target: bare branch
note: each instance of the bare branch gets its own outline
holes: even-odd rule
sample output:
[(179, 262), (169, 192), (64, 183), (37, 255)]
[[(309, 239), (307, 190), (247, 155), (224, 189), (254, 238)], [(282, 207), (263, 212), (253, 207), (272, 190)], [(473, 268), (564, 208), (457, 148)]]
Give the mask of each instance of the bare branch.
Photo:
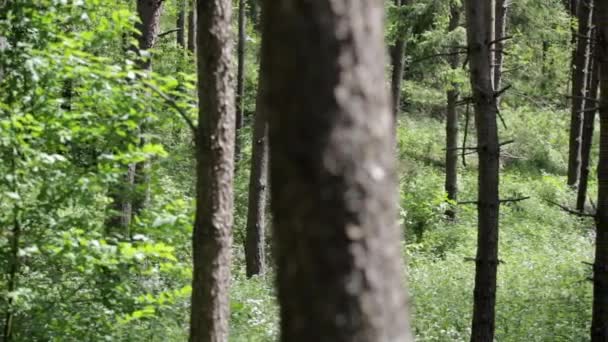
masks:
[(191, 129), (195, 137), (197, 133), (197, 129), (193, 121), (189, 118), (187, 114), (182, 108), (178, 106), (174, 99), (162, 92), (159, 88), (152, 84), (148, 82), (144, 82), (142, 83), (159, 95), (166, 103), (177, 111)]
[(570, 214), (580, 217), (586, 217), (595, 218), (595, 216), (596, 215), (583, 212), (577, 211), (557, 203), (549, 200), (545, 200), (546, 202), (550, 204), (558, 207), (564, 211)]
[(180, 28), (175, 28), (159, 34), (158, 37), (159, 38), (161, 38), (168, 35), (183, 30)]

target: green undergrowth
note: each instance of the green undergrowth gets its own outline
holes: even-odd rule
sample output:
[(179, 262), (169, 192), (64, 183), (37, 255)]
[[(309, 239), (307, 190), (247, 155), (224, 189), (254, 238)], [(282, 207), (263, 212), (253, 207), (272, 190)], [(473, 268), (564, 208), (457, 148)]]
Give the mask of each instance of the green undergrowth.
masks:
[[(533, 112), (529, 109), (507, 110), (503, 113), (509, 129), (500, 128), (503, 140), (515, 140), (504, 148), (501, 163), (501, 195), (503, 199), (528, 199), (502, 204), (500, 216), (500, 243), (496, 317), (497, 341), (586, 341), (589, 328), (592, 291), (588, 262), (592, 261), (592, 222), (573, 217), (549, 202), (573, 204), (575, 196), (565, 187), (564, 164), (567, 137), (564, 122), (555, 119), (556, 115), (566, 118), (565, 112)], [(443, 188), (444, 180), (443, 161), (444, 123), (434, 118), (415, 117), (401, 120), (398, 135), (399, 171), (401, 207), (400, 214), (405, 241), (404, 254), (408, 267), (408, 284), (415, 333), (418, 341), (465, 341), (469, 339), (472, 305), (476, 243), (476, 209), (474, 205), (456, 205), (447, 202)], [(277, 337), (278, 313), (272, 287), (272, 275), (248, 280), (240, 273), (236, 274), (232, 290), (232, 341), (272, 341)], [(459, 175), (460, 201), (474, 201), (476, 197), (476, 156), (467, 156), (466, 166), (460, 165)], [(458, 218), (452, 222), (445, 219), (444, 211), (455, 206)], [(474, 129), (469, 129), (469, 146), (474, 146)], [(242, 204), (236, 216), (245, 214)], [(242, 263), (242, 255), (236, 255), (237, 263)]]

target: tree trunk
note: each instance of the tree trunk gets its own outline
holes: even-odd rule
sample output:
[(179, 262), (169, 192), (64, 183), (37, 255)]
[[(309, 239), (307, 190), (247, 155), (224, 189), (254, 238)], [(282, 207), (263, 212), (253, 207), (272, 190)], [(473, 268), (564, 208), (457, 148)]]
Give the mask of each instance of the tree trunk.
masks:
[[(13, 218), (13, 223), (10, 232), (10, 253), (7, 262), (8, 266), (7, 275), (7, 292), (10, 293), (14, 291), (17, 287), (17, 280), (21, 266), (21, 262), (19, 254), (22, 230), (20, 216), (20, 209), (18, 204), (14, 204), (12, 212)], [(3, 336), (3, 341), (8, 342), (12, 341), (12, 339), (14, 328), (13, 326), (14, 314), (11, 307), (13, 303), (13, 298), (7, 298), (7, 306), (4, 323)], [(11, 170), (12, 172), (11, 190), (15, 193), (19, 192), (18, 184), (19, 178), (16, 166), (16, 155), (12, 155), (10, 159)]]
[(580, 1), (577, 9), (579, 22), (578, 29), (578, 36), (575, 53), (572, 87), (572, 98), (569, 149), (568, 176), (567, 185), (574, 187), (578, 186), (581, 170), (581, 148), (583, 124), (583, 115), (582, 111), (585, 106), (585, 97), (587, 96), (586, 77), (589, 61), (589, 48), (591, 21), (592, 12), (586, 1)]
[(486, 10), (486, 15), (489, 19), (490, 23), (487, 29), (487, 33), (489, 49), (490, 59), (490, 76), (492, 87), (492, 89), (495, 89), (495, 79), (494, 79), (496, 67), (495, 62), (495, 54), (496, 23), (496, 0), (486, 0), (490, 2), (490, 3)]
[[(579, 186), (577, 192), (577, 203), (576, 207), (578, 211), (583, 212), (585, 208), (587, 193), (590, 168), (590, 158), (593, 136), (595, 125), (596, 108), (599, 102), (591, 101), (585, 101), (583, 117), (583, 126), (581, 152), (581, 170)], [(598, 96), (599, 77), (598, 61), (595, 56), (596, 52), (595, 46), (592, 46), (590, 50), (591, 57), (588, 74), (588, 96), (597, 100)]]
[(239, 0), (238, 23), (237, 68), (237, 87), (236, 100), (235, 141), (235, 163), (239, 162), (241, 155), (241, 139), (240, 135), (244, 117), (244, 100), (245, 62), (246, 27), (245, 25), (246, 19), (246, 4), (245, 0)]
[[(163, 4), (163, 0), (137, 0), (137, 12), (140, 20), (136, 25), (136, 29), (141, 33), (137, 35), (138, 47), (139, 50), (148, 50), (152, 48), (158, 36), (160, 28), (160, 19), (162, 12)], [(140, 61), (139, 67), (143, 70), (150, 70), (151, 66), (151, 62), (150, 58), (145, 58)]]
[[(394, 45), (390, 49), (392, 67), (391, 78), (391, 85), (392, 105), (395, 124), (396, 125), (398, 114), (400, 113), (401, 99), (401, 88), (404, 75), (404, 69), (405, 65), (404, 60), (405, 46), (406, 44), (404, 32), (399, 31)], [(406, 4), (406, 0), (394, 0), (394, 4), (398, 8)]]
[[(137, 5), (137, 11), (141, 22), (136, 25), (137, 30), (141, 33), (137, 36), (138, 44), (139, 51), (149, 50), (153, 47), (158, 37), (160, 29), (160, 20), (163, 8), (163, 0), (138, 0)], [(132, 203), (132, 214), (137, 215), (149, 204), (150, 196), (150, 189), (149, 185), (150, 177), (149, 172), (151, 168), (150, 161), (139, 162), (135, 167), (134, 185)], [(151, 58), (144, 58), (139, 61), (139, 67), (145, 71), (150, 72), (152, 67), (151, 62)], [(140, 125), (141, 147), (147, 143), (145, 136), (147, 129), (145, 122)]]
[[(246, 272), (248, 277), (265, 273), (265, 217), (267, 182), (268, 158), (268, 127), (266, 111), (264, 107), (262, 81), (259, 82), (252, 142), (252, 150), (248, 206), (248, 211), (246, 231), (245, 251), (246, 263)], [(260, 77), (266, 75), (264, 71), (260, 69)]]
[(193, 274), (190, 342), (223, 342), (228, 340), (229, 304), (228, 292), (230, 279), (233, 209), (234, 129), (234, 97), (231, 61), (232, 57), (231, 26), (232, 5), (230, 0), (199, 0), (197, 7), (197, 16), (199, 20), (197, 34), (198, 44), (198, 90), (199, 102), (198, 131), (196, 140), (197, 166), (197, 193), (196, 216), (193, 235)]
[(495, 323), (496, 278), (498, 261), (499, 178), (499, 147), (497, 123), (497, 106), (494, 94), (492, 81), (491, 32), (492, 21), (488, 14), (493, 3), (485, 0), (466, 0), (467, 27), (470, 67), (470, 78), (473, 95), (478, 145), (479, 168), (478, 177), (478, 231), (473, 316), (471, 341), (492, 342), (494, 335)]
[(393, 124), (389, 95), (384, 86), (383, 1), (318, 0), (312, 3), (306, 0), (265, 0), (262, 17), (264, 44), (262, 48), (264, 101), (269, 116), (271, 198), (276, 249), (278, 290), (281, 319), (281, 340), (286, 342), (313, 341), (352, 342), (375, 341), (411, 341), (403, 279), (396, 210), (396, 187)]
[(608, 1), (596, 1), (597, 33), (597, 49), (599, 54), (600, 86), (600, 96), (601, 100), (599, 112), (600, 118), (600, 153), (598, 169), (598, 195), (596, 221), (596, 244), (593, 281), (594, 285), (593, 296), (593, 308), (591, 332), (591, 338), (592, 342), (608, 341), (608, 25)]
[[(457, 166), (458, 162), (458, 132), (459, 128), (458, 123), (457, 103), (459, 95), (458, 83), (452, 83), (452, 88), (447, 91), (446, 129), (446, 170), (445, 189), (449, 200), (457, 201), (458, 186), (457, 182), (458, 178)], [(450, 19), (448, 31), (452, 32), (458, 28), (460, 20), (461, 5), (452, 0), (450, 7)], [(458, 54), (455, 54), (449, 57), (449, 62), (452, 69), (455, 70), (459, 67), (460, 61)], [(455, 212), (451, 209), (446, 212), (449, 218), (454, 218)], [(456, 48), (453, 52), (457, 52)]]
[(185, 48), (186, 44), (185, 36), (186, 28), (186, 0), (180, 0), (177, 18), (177, 29), (178, 29), (177, 33), (176, 40), (178, 47)]
[(496, 0), (495, 9), (495, 37), (496, 43), (492, 46), (495, 51), (494, 74), (494, 89), (497, 91), (501, 89), (502, 83), (502, 70), (504, 57), (505, 41), (507, 24), (508, 10), (508, 4), (507, 0)]
[(250, 18), (256, 31), (259, 31), (260, 27), (259, 5), (259, 0), (248, 0), (247, 3), (248, 3), (249, 15)]
[(188, 29), (187, 46), (188, 50), (192, 53), (196, 53), (197, 31), (197, 21), (196, 4), (196, 0), (189, 0), (189, 8), (187, 20), (188, 20)]

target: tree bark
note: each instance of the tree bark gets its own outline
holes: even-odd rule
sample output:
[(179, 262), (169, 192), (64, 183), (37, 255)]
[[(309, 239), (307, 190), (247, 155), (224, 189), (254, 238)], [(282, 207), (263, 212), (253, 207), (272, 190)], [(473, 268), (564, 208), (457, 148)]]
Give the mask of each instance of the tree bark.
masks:
[[(496, 0), (495, 9), (495, 43), (492, 48), (495, 50), (494, 75), (494, 87), (495, 91), (500, 91), (502, 84), (502, 72), (504, 57), (505, 41), (503, 40), (506, 36), (507, 21), (508, 15), (508, 4), (507, 0)], [(499, 97), (497, 101), (500, 101)]]
[(471, 88), (473, 92), (473, 96), (478, 145), (477, 149), (479, 160), (478, 185), (478, 232), (473, 315), (471, 341), (491, 342), (494, 336), (495, 326), (496, 278), (498, 261), (499, 178), (499, 147), (497, 123), (497, 105), (492, 82), (492, 63), (491, 43), (492, 21), (488, 13), (493, 12), (487, 7), (493, 7), (493, 2), (482, 0), (466, 0), (468, 46), (469, 50)]
[[(137, 30), (141, 33), (137, 36), (138, 44), (138, 50), (143, 51), (150, 50), (154, 45), (158, 37), (160, 29), (160, 20), (163, 9), (163, 0), (138, 0), (137, 5), (137, 10), (140, 21), (136, 26)], [(132, 194), (132, 215), (139, 215), (145, 207), (148, 206), (150, 199), (150, 176), (149, 172), (151, 168), (150, 161), (148, 160), (136, 164), (135, 168), (134, 183)], [(151, 58), (143, 58), (138, 61), (138, 65), (140, 69), (150, 73), (152, 68)], [(147, 129), (145, 122), (140, 125), (139, 129), (141, 138), (140, 145), (142, 146), (147, 143), (145, 136)]]
[(599, 54), (600, 86), (600, 107), (599, 111), (600, 119), (600, 153), (598, 169), (598, 193), (596, 221), (596, 238), (595, 259), (593, 277), (594, 288), (593, 293), (593, 307), (591, 333), (591, 342), (608, 341), (608, 3), (604, 1), (597, 1), (595, 5), (597, 11), (596, 15), (597, 21), (597, 49)]
[[(392, 105), (395, 124), (396, 126), (397, 118), (400, 112), (401, 100), (401, 92), (402, 82), (404, 75), (404, 69), (405, 65), (404, 60), (404, 56), (406, 43), (405, 38), (405, 33), (400, 30), (397, 35), (396, 41), (392, 47), (391, 45), (390, 51), (392, 67), (391, 76), (391, 85)], [(395, 6), (399, 8), (405, 5), (407, 0), (394, 0)], [(404, 26), (400, 24), (399, 27)]]
[(189, 0), (189, 8), (187, 20), (188, 20), (188, 29), (187, 46), (188, 50), (192, 53), (196, 53), (197, 31), (197, 25), (196, 0)]
[[(577, 192), (577, 202), (576, 207), (579, 212), (584, 212), (587, 195), (589, 172), (590, 174), (590, 158), (593, 136), (595, 125), (596, 107), (599, 102), (589, 101), (585, 101), (583, 117), (583, 125), (581, 151), (581, 169), (580, 180)], [(590, 50), (591, 57), (588, 74), (588, 94), (589, 98), (598, 99), (599, 76), (598, 61), (596, 57), (596, 49), (593, 45)], [(595, 39), (595, 35), (591, 36)]]
[(579, 183), (581, 170), (581, 148), (583, 124), (583, 115), (582, 111), (585, 106), (585, 98), (587, 94), (586, 80), (587, 78), (586, 74), (589, 62), (589, 48), (591, 21), (592, 12), (586, 1), (580, 1), (578, 5), (578, 18), (579, 22), (578, 29), (578, 36), (575, 53), (572, 86), (572, 98), (569, 149), (568, 174), (567, 184), (572, 187), (577, 187)]
[(176, 37), (176, 42), (178, 47), (185, 48), (186, 44), (185, 36), (186, 36), (186, 0), (180, 0), (176, 24), (178, 29)]
[[(263, 87), (260, 86), (265, 82), (260, 80), (258, 88), (252, 143), (252, 150), (248, 205), (248, 212), (246, 230), (245, 252), (246, 262), (246, 273), (248, 277), (265, 273), (265, 213), (266, 205), (268, 158), (268, 122), (263, 100)], [(260, 69), (260, 77), (266, 75), (264, 71)]]
[(276, 247), (278, 291), (281, 319), (281, 340), (286, 342), (313, 341), (352, 342), (375, 341), (411, 341), (403, 279), (396, 210), (396, 187), (393, 124), (389, 94), (384, 86), (383, 1), (320, 0), (312, 2), (305, 0), (264, 0), (263, 15), (264, 104), (269, 114), (271, 199)]
[(228, 292), (230, 279), (233, 209), (234, 129), (234, 96), (231, 60), (232, 56), (231, 29), (232, 4), (230, 0), (198, 0), (197, 15), (199, 19), (197, 34), (198, 44), (198, 93), (199, 101), (198, 130), (196, 141), (197, 159), (197, 193), (196, 216), (193, 235), (193, 274), (190, 342), (223, 342), (228, 340), (229, 304)]
[(245, 14), (246, 4), (245, 0), (239, 0), (238, 19), (238, 33), (237, 56), (237, 83), (236, 100), (235, 141), (235, 161), (237, 164), (241, 156), (241, 139), (240, 135), (244, 117), (244, 95), (245, 67), (245, 55), (246, 33), (246, 12)]
[[(449, 200), (457, 201), (458, 187), (458, 172), (457, 168), (458, 160), (458, 133), (459, 129), (458, 122), (457, 103), (459, 95), (458, 83), (452, 83), (451, 89), (447, 91), (446, 129), (446, 170), (445, 189)], [(461, 5), (452, 0), (450, 7), (450, 19), (448, 31), (452, 32), (458, 28), (460, 20)], [(459, 67), (460, 61), (458, 54), (455, 54), (449, 57), (449, 62), (452, 69), (455, 70)], [(455, 212), (451, 209), (446, 212), (448, 217), (455, 218)], [(453, 52), (457, 52), (455, 49)]]

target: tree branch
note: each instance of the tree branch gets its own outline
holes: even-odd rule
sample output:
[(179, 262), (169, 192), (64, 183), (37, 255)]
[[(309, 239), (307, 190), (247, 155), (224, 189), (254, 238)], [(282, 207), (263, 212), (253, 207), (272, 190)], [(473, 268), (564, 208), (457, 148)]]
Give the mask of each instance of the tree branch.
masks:
[(182, 108), (178, 106), (174, 99), (162, 92), (159, 88), (152, 84), (148, 82), (143, 82), (145, 85), (156, 93), (170, 106), (175, 109), (184, 120), (190, 128), (196, 137), (197, 129), (193, 121), (189, 118), (187, 114)]

